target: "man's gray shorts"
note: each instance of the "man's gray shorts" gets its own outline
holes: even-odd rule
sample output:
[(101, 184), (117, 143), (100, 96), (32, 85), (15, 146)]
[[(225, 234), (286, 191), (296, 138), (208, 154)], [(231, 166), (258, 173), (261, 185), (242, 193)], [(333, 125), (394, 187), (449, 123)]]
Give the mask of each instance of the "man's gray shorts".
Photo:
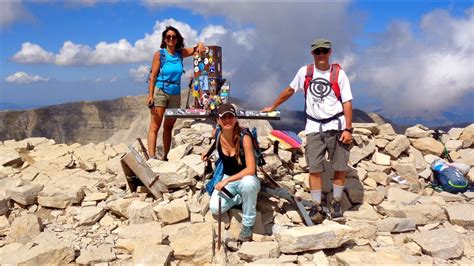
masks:
[(319, 173), (324, 171), (324, 158), (327, 150), (329, 156), (329, 160), (334, 171), (348, 171), (349, 149), (349, 145), (339, 141), (340, 131), (331, 130), (321, 133), (311, 133), (306, 136), (305, 156), (310, 173)]

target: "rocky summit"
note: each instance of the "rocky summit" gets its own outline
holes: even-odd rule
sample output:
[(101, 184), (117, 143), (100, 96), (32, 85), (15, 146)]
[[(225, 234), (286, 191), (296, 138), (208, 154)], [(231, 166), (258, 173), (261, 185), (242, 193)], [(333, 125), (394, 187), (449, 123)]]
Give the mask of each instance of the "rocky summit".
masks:
[[(212, 125), (203, 121), (181, 120), (175, 129), (168, 161), (148, 160), (147, 164), (170, 190), (156, 199), (142, 185), (131, 191), (121, 165), (121, 157), (130, 149), (141, 150), (135, 140), (132, 146), (102, 142), (97, 144), (57, 143), (51, 139), (39, 137), (0, 142), (0, 264), (94, 264), (99, 263), (122, 264), (247, 264), (413, 264), (474, 264), (474, 191), (457, 194), (436, 191), (428, 186), (432, 177), (430, 163), (442, 154), (444, 146), (431, 137), (431, 130), (421, 125), (408, 128), (403, 135), (396, 134), (390, 124), (361, 123), (354, 125), (354, 143), (351, 149), (350, 166), (342, 202), (344, 222), (326, 221), (314, 226), (305, 226), (295, 207), (285, 200), (260, 193), (257, 206), (257, 219), (254, 229), (253, 242), (237, 243), (237, 237), (240, 230), (241, 210), (233, 208), (222, 216), (222, 248), (217, 250), (217, 220), (209, 211), (209, 196), (203, 192), (205, 164), (200, 161), (200, 154), (210, 147)], [(241, 121), (244, 126), (257, 126), (266, 162), (264, 170), (276, 180), (278, 184), (298, 196), (310, 200), (307, 167), (304, 157), (304, 148), (293, 157), (290, 151), (280, 150), (276, 154), (266, 136), (273, 130), (266, 121)], [(455, 161), (474, 166), (474, 124), (464, 128), (453, 128), (443, 136), (443, 141)], [(331, 170), (323, 174), (324, 183), (323, 192), (327, 201), (331, 199)], [(474, 184), (474, 169), (466, 175)]]

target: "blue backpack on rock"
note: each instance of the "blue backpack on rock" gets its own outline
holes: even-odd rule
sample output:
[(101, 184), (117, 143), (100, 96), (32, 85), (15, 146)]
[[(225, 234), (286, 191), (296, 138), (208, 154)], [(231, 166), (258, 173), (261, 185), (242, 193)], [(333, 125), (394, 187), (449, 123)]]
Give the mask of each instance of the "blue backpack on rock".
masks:
[(435, 183), (441, 187), (445, 191), (452, 193), (456, 193), (463, 192), (467, 191), (469, 187), (469, 183), (460, 170), (454, 167), (449, 165), (440, 159), (436, 159), (431, 165), (431, 168), (434, 174), (434, 179)]

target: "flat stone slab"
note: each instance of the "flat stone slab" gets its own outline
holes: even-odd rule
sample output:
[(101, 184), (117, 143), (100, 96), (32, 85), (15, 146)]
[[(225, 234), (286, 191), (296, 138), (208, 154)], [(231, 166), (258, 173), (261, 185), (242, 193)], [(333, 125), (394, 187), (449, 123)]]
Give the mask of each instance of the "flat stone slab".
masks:
[(329, 248), (336, 248), (340, 246), (351, 239), (351, 234), (352, 228), (348, 226), (339, 224), (335, 222), (325, 220), (322, 224), (313, 226), (291, 227), (278, 225), (274, 225), (273, 230), (274, 236), (280, 245), (280, 251), (284, 253), (297, 253), (305, 251), (326, 249)]
[(454, 205), (449, 205), (445, 208), (447, 211), (450, 222), (453, 224), (462, 226), (466, 228), (474, 229), (474, 205), (472, 204), (456, 204)]
[(464, 249), (463, 241), (460, 238), (458, 233), (453, 230), (444, 228), (430, 231), (422, 231), (414, 235), (413, 239), (417, 244), (421, 246), (423, 253), (432, 256), (443, 259), (452, 259), (461, 257), (463, 253)]

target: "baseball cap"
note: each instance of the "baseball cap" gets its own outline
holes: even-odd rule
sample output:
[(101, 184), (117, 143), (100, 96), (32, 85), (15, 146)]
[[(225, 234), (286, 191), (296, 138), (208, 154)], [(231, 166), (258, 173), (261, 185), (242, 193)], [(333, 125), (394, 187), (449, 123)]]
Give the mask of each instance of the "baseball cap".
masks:
[(224, 103), (226, 104), (222, 104), (218, 109), (217, 113), (219, 117), (221, 117), (228, 113), (233, 114), (235, 116), (236, 116), (236, 112), (234, 107), (233, 105), (229, 103)]
[(331, 42), (329, 40), (325, 39), (315, 39), (311, 45), (311, 51), (313, 51), (318, 48), (326, 48), (330, 49), (331, 47)]

